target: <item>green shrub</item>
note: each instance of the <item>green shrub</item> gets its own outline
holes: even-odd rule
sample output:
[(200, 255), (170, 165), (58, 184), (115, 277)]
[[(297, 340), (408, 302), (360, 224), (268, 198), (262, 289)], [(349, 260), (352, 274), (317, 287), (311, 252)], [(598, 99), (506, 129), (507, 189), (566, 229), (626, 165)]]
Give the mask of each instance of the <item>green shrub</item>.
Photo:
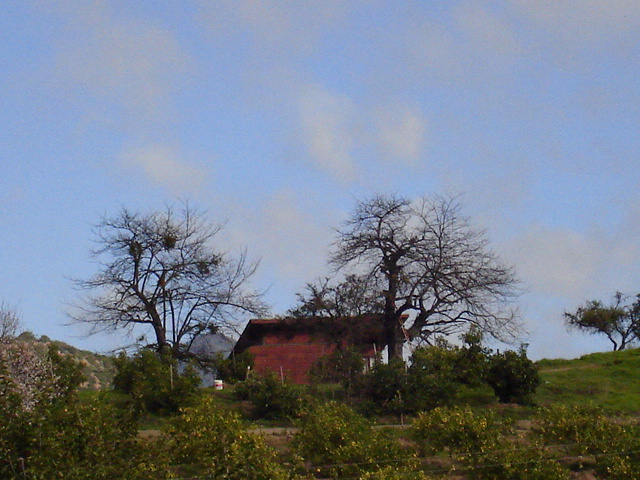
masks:
[(475, 413), (468, 407), (441, 408), (439, 407), (427, 413), (420, 413), (411, 428), (411, 437), (416, 443), (421, 454), (433, 454), (446, 451), (452, 453), (482, 453), (495, 448), (500, 434), (494, 424), (494, 419), (492, 413), (479, 414)]
[(291, 469), (284, 465), (273, 450), (266, 445), (262, 437), (248, 432), (242, 426), (240, 419), (236, 413), (222, 410), (210, 397), (203, 397), (197, 406), (184, 409), (180, 415), (171, 419), (164, 439), (173, 455), (174, 463), (181, 465), (183, 471), (198, 477), (231, 480), (284, 480), (293, 477), (286, 472)]
[(373, 412), (387, 414), (402, 414), (411, 411), (406, 401), (409, 395), (409, 388), (406, 364), (400, 360), (393, 359), (389, 364), (377, 364), (364, 376), (362, 392), (365, 399), (371, 403)]
[(458, 375), (462, 371), (458, 370), (459, 349), (447, 348), (435, 346), (424, 348), (416, 348), (411, 357), (407, 375), (408, 389), (405, 395), (405, 403), (408, 411), (417, 412), (428, 410), (442, 406), (448, 406), (453, 404), (458, 395), (459, 389), (462, 384)]
[(306, 393), (303, 386), (292, 384), (282, 379), (274, 373), (263, 375), (253, 374), (250, 378), (243, 382), (238, 383), (235, 388), (236, 395), (241, 399), (248, 400), (253, 404), (253, 417), (268, 419), (290, 419), (299, 417), (311, 400)]
[(47, 423), (52, 411), (59, 405), (65, 405), (75, 401), (77, 388), (82, 378), (80, 365), (70, 357), (59, 354), (54, 346), (48, 350), (35, 343), (18, 340), (0, 343), (0, 478), (8, 478), (25, 468), (36, 443), (36, 439), (43, 425)]
[(411, 437), (415, 442), (421, 455), (431, 455), (446, 452), (456, 460), (454, 470), (460, 470), (467, 478), (477, 480), (563, 480), (568, 479), (568, 471), (557, 462), (549, 458), (543, 449), (534, 444), (520, 445), (513, 443), (513, 432), (508, 430), (503, 432), (497, 425), (493, 413), (475, 413), (468, 407), (456, 407), (454, 408), (437, 408), (430, 412), (420, 414), (411, 427)]
[(247, 379), (247, 374), (254, 365), (252, 356), (249, 351), (245, 351), (239, 354), (233, 354), (226, 358), (220, 353), (216, 354), (213, 359), (212, 364), (213, 369), (217, 372), (218, 378), (229, 384), (234, 384)]
[(396, 360), (387, 365), (377, 365), (365, 377), (363, 392), (365, 396), (374, 406), (377, 413), (404, 414), (430, 410), (437, 407), (454, 405), (463, 387), (468, 391), (481, 388), (486, 380), (490, 359), (490, 352), (480, 346), (481, 335), (470, 333), (462, 337), (465, 342), (463, 347), (453, 346), (442, 340), (433, 346), (415, 348), (407, 366), (404, 362)]
[(117, 479), (148, 480), (168, 478), (168, 462), (166, 456), (156, 454), (151, 445), (140, 443), (137, 438), (137, 424), (131, 413), (97, 399), (87, 404), (75, 404), (58, 407), (39, 428), (36, 436), (37, 448), (32, 453), (28, 462), (30, 478), (42, 480), (61, 477), (67, 480), (110, 480)]
[(176, 413), (180, 407), (187, 406), (199, 392), (200, 378), (193, 367), (187, 366), (181, 374), (178, 370), (178, 362), (168, 353), (161, 354), (148, 349), (142, 349), (129, 359), (123, 352), (115, 360), (116, 373), (113, 380), (114, 389), (130, 396), (136, 408), (156, 413)]
[(366, 472), (376, 472), (383, 466), (392, 466), (401, 467), (403, 462), (407, 460), (407, 454), (401, 450), (398, 444), (383, 431), (372, 429), (368, 421), (346, 405), (330, 402), (308, 412), (299, 424), (300, 429), (292, 441), (292, 451), (311, 465), (318, 476), (334, 478), (355, 477)]
[(414, 466), (403, 467), (391, 466), (387, 466), (374, 471), (364, 473), (358, 477), (358, 480), (430, 480), (434, 478), (429, 476), (424, 472), (418, 469)]
[(526, 404), (530, 402), (532, 396), (541, 382), (537, 367), (531, 360), (527, 358), (526, 350), (523, 346), (519, 352), (509, 351), (495, 354), (491, 357), (490, 364), (487, 376), (487, 382), (493, 389), (499, 400), (504, 403), (513, 403)]
[(594, 406), (586, 407), (572, 407), (561, 405), (557, 405), (540, 410), (536, 424), (536, 432), (543, 442), (552, 445), (562, 445), (568, 454), (576, 456), (588, 455), (594, 457), (596, 471), (604, 478), (618, 479), (623, 478), (631, 480), (636, 478), (640, 469), (640, 437), (637, 427), (631, 427), (609, 419), (600, 408)]
[(582, 455), (593, 453), (600, 453), (604, 447), (624, 433), (623, 427), (613, 423), (606, 417), (601, 409), (595, 406), (585, 407), (573, 407), (562, 405), (555, 405), (540, 410), (537, 416), (536, 431), (539, 436), (546, 444), (555, 445), (565, 445), (569, 454)]
[(57, 345), (54, 343), (50, 345), (47, 356), (51, 364), (52, 369), (57, 378), (58, 390), (61, 397), (68, 399), (77, 393), (77, 389), (85, 379), (83, 371), (83, 365), (70, 355), (65, 355), (60, 353)]
[(347, 394), (350, 394), (362, 384), (365, 364), (362, 355), (357, 351), (353, 349), (348, 349), (344, 350), (337, 350), (319, 359), (313, 366), (310, 371), (310, 376), (315, 383), (339, 383), (344, 389)]
[(137, 426), (133, 418), (125, 411), (117, 409), (98, 398), (86, 404), (73, 401), (57, 404), (47, 408), (43, 406), (23, 416), (21, 428), (13, 433), (13, 441), (19, 440), (12, 451), (0, 448), (0, 478), (11, 480), (46, 480), (57, 478), (68, 480), (147, 480), (167, 478), (168, 465), (164, 456), (155, 454), (150, 445), (140, 443), (137, 438)]
[(570, 476), (569, 471), (548, 455), (543, 449), (533, 445), (522, 446), (521, 448), (501, 442), (501, 446), (495, 450), (477, 454), (472, 454), (459, 458), (463, 465), (462, 469), (470, 480), (569, 480)]

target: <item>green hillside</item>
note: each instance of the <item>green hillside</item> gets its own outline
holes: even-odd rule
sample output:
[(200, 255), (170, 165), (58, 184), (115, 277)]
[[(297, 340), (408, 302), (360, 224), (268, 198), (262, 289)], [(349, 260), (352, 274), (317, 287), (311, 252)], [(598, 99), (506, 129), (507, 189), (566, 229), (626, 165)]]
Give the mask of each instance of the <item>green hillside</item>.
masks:
[(85, 377), (85, 382), (80, 386), (81, 390), (100, 390), (110, 387), (115, 371), (114, 364), (110, 356), (79, 349), (70, 345), (60, 341), (52, 340), (45, 336), (37, 337), (28, 331), (20, 334), (17, 338), (18, 341), (38, 344), (40, 348), (47, 349), (50, 345), (54, 345), (61, 354), (71, 356), (77, 361), (81, 363), (84, 367), (83, 373)]
[(613, 413), (640, 414), (640, 349), (631, 349), (619, 352), (610, 352), (589, 354), (573, 360), (543, 360), (538, 362), (542, 379), (542, 383), (536, 395), (537, 402), (542, 405), (556, 404), (577, 405), (585, 405), (592, 404), (600, 406)]

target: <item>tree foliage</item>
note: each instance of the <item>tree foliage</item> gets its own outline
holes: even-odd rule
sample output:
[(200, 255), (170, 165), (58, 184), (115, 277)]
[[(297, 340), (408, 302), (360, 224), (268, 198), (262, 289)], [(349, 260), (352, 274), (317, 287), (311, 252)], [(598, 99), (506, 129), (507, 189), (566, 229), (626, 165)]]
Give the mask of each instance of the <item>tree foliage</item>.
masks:
[(247, 260), (246, 252), (234, 257), (211, 246), (223, 226), (210, 223), (198, 212), (185, 203), (178, 212), (171, 207), (146, 214), (137, 213), (124, 208), (113, 218), (105, 217), (95, 229), (97, 247), (94, 253), (100, 266), (99, 272), (91, 279), (77, 281), (78, 285), (93, 292), (73, 316), (76, 320), (92, 324), (92, 331), (132, 330), (136, 326), (149, 327), (155, 339), (151, 344), (159, 352), (169, 347), (174, 357), (183, 359), (191, 356), (189, 347), (198, 335), (231, 325), (244, 313), (261, 314), (264, 308), (259, 296), (247, 283), (258, 265)]
[(630, 299), (618, 291), (614, 296), (611, 305), (605, 305), (599, 300), (588, 301), (582, 306), (577, 309), (575, 313), (568, 312), (564, 313), (565, 324), (571, 328), (594, 334), (605, 335), (612, 344), (614, 351), (623, 350), (640, 339), (640, 295), (635, 296), (635, 301), (630, 303)]
[(181, 372), (178, 367), (178, 361), (167, 352), (160, 353), (144, 348), (132, 357), (127, 357), (123, 352), (114, 360), (116, 371), (113, 381), (114, 389), (130, 396), (133, 404), (137, 409), (151, 412), (174, 413), (191, 402), (198, 392), (201, 380), (194, 368), (188, 364)]
[(373, 429), (368, 421), (346, 405), (332, 402), (316, 406), (299, 421), (299, 430), (292, 441), (292, 450), (311, 464), (320, 478), (357, 478), (364, 473), (377, 471), (383, 466), (400, 463), (406, 456), (399, 446), (385, 431)]
[(205, 397), (197, 405), (183, 410), (179, 416), (173, 418), (166, 433), (165, 443), (168, 444), (176, 463), (194, 467), (199, 474), (197, 478), (211, 478), (233, 480), (283, 480), (293, 478), (271, 448), (265, 443), (264, 439), (245, 430), (237, 413), (224, 410), (209, 397)]
[(331, 262), (336, 269), (346, 274), (344, 282), (334, 285), (324, 283), (308, 285), (307, 292), (300, 296), (300, 311), (321, 316), (352, 315), (364, 312), (381, 314), (390, 357), (401, 358), (403, 342), (407, 339), (431, 339), (440, 334), (452, 334), (474, 324), (484, 332), (502, 339), (518, 331), (515, 313), (508, 303), (518, 294), (517, 282), (513, 269), (501, 262), (488, 246), (488, 241), (482, 231), (473, 228), (467, 218), (461, 215), (461, 206), (455, 198), (446, 197), (422, 198), (415, 201), (393, 195), (378, 195), (360, 202), (339, 231)]
[(526, 349), (523, 345), (518, 352), (512, 351), (499, 352), (493, 355), (490, 360), (490, 364), (487, 376), (487, 382), (492, 388), (500, 401), (506, 403), (514, 403), (525, 404), (530, 402), (533, 395), (537, 389), (541, 382), (537, 367), (526, 355)]

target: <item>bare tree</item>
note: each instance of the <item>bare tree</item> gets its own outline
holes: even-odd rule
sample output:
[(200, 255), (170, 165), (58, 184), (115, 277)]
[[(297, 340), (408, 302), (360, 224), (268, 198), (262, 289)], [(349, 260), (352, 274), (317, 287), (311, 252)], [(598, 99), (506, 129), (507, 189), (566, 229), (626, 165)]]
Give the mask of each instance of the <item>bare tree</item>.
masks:
[(330, 277), (324, 278), (312, 283), (308, 283), (304, 292), (297, 294), (298, 302), (296, 306), (288, 311), (287, 315), (303, 325), (306, 321), (310, 330), (318, 332), (330, 339), (341, 350), (350, 344), (361, 342), (363, 338), (373, 336), (379, 338), (380, 325), (377, 321), (383, 308), (384, 302), (379, 285), (373, 285), (377, 279), (353, 274), (348, 274), (339, 284), (334, 283)]
[(95, 229), (97, 248), (93, 253), (100, 266), (99, 272), (90, 279), (77, 281), (78, 285), (93, 292), (72, 316), (75, 320), (91, 324), (93, 333), (99, 331), (131, 330), (137, 326), (150, 327), (156, 341), (151, 345), (159, 351), (168, 348), (176, 358), (186, 358), (192, 355), (189, 349), (195, 338), (205, 332), (215, 332), (219, 327), (232, 325), (245, 313), (262, 314), (265, 308), (258, 293), (249, 287), (248, 282), (258, 265), (247, 261), (246, 251), (235, 257), (224, 252), (215, 250), (211, 244), (223, 226), (211, 224), (188, 204), (184, 204), (178, 212), (171, 207), (146, 214), (132, 212), (124, 208), (113, 218), (104, 218)]
[(471, 227), (469, 220), (461, 215), (461, 206), (454, 197), (421, 198), (414, 202), (394, 195), (378, 195), (360, 202), (339, 231), (331, 261), (338, 271), (347, 271), (367, 280), (367, 284), (378, 290), (361, 297), (379, 300), (371, 307), (376, 310), (381, 301), (385, 335), (390, 358), (401, 357), (405, 339), (428, 338), (438, 334), (451, 334), (471, 325), (492, 336), (503, 339), (512, 337), (518, 329), (515, 312), (510, 303), (518, 294), (518, 283), (513, 269), (503, 263), (488, 249), (488, 241), (484, 233)]
[(313, 317), (329, 319), (338, 319), (348, 317), (356, 317), (382, 311), (384, 304), (384, 299), (381, 293), (380, 285), (376, 283), (377, 278), (353, 274), (349, 274), (338, 284), (333, 283), (331, 277), (327, 277), (306, 285), (305, 291), (297, 294), (298, 302), (296, 306), (288, 311), (288, 315), (297, 318)]
[(4, 303), (0, 303), (0, 342), (8, 340), (16, 336), (21, 328), (21, 322), (19, 317), (15, 310), (11, 308), (3, 302)]
[(612, 344), (614, 351), (623, 350), (633, 343), (637, 342), (640, 337), (640, 295), (636, 296), (634, 302), (630, 303), (630, 299), (618, 291), (614, 296), (611, 304), (607, 306), (600, 301), (594, 300), (586, 302), (584, 306), (579, 307), (575, 313), (564, 312), (565, 324), (570, 328), (580, 330), (588, 333), (605, 335)]

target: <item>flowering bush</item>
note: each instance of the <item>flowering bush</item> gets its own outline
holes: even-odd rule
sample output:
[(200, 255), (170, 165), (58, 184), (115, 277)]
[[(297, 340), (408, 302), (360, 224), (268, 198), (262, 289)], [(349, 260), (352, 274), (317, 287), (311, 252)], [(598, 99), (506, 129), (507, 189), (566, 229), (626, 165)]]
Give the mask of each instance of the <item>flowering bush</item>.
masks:
[(12, 414), (33, 411), (39, 403), (48, 402), (63, 395), (63, 387), (58, 376), (55, 371), (50, 357), (38, 349), (35, 344), (25, 342), (13, 341), (0, 343), (0, 409), (10, 406), (9, 410), (2, 413)]

